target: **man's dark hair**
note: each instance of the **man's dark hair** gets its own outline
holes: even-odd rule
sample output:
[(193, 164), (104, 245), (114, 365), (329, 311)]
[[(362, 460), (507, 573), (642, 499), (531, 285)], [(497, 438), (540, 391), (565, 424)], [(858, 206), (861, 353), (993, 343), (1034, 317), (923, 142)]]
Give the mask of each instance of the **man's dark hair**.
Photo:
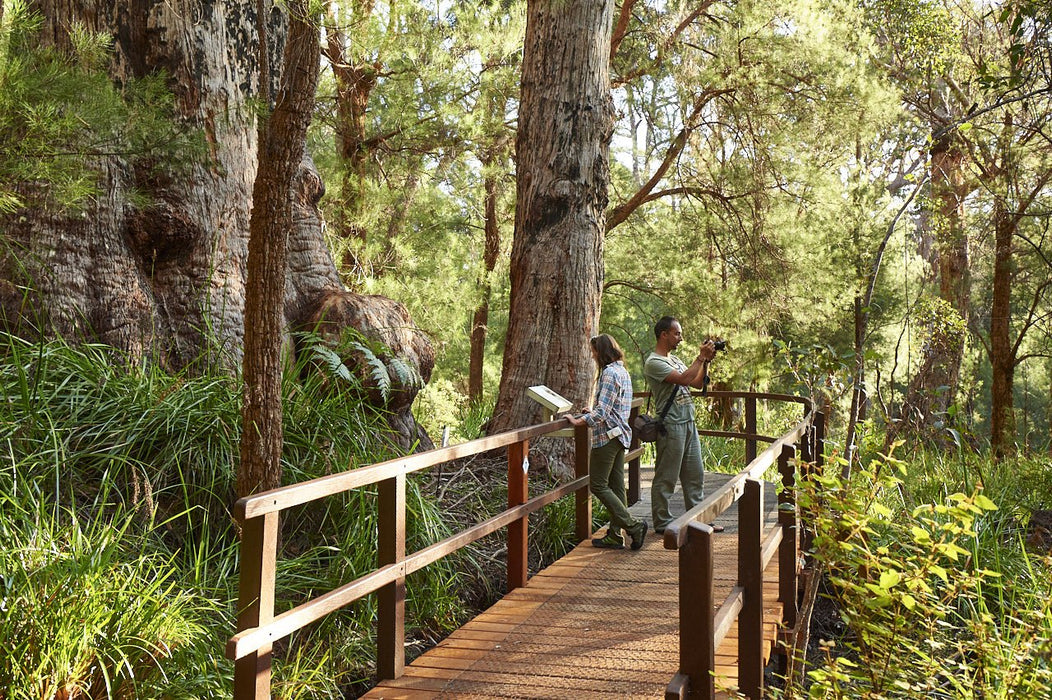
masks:
[(671, 330), (672, 324), (679, 322), (676, 317), (666, 315), (660, 318), (655, 324), (654, 329), (655, 338), (659, 339), (663, 332)]

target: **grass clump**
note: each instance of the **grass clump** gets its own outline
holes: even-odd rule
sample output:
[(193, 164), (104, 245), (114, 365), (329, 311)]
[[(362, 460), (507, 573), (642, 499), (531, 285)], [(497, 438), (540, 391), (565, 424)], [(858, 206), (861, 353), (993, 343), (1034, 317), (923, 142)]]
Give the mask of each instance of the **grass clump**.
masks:
[[(153, 365), (131, 365), (107, 347), (25, 342), (5, 335), (0, 342), (0, 530), (5, 543), (0, 561), (0, 698), (81, 697), (229, 697), (233, 665), (223, 657), (226, 640), (234, 631), (238, 573), (238, 535), (231, 513), (240, 434), (240, 382), (226, 375), (170, 374)], [(285, 386), (284, 481), (291, 483), (380, 461), (396, 455), (383, 414), (365, 405), (355, 384), (298, 368), (290, 368)], [(283, 515), (278, 577), (278, 613), (373, 570), (376, 560), (376, 495), (364, 489), (303, 506)], [(276, 648), (275, 697), (344, 697), (374, 673), (374, 602), (368, 597), (354, 607), (331, 615)], [(407, 595), (408, 639), (429, 639), (455, 625), (462, 610), (456, 569), (442, 561), (409, 578)], [(449, 528), (412, 478), (407, 495), (409, 552), (443, 538)]]
[(0, 623), (0, 636), (5, 642), (0, 658), (0, 683), (9, 698), (96, 697), (159, 697), (176, 687), (220, 694), (222, 686), (205, 682), (195, 673), (188, 674), (183, 658), (197, 639), (206, 638), (205, 622), (231, 623), (226, 606), (177, 586), (177, 568), (141, 535), (134, 517), (124, 517), (120, 523), (99, 520), (84, 522), (72, 509), (19, 514), (21, 503), (4, 496), (0, 510), (4, 541), (10, 544), (0, 551), (0, 571), (4, 571)]

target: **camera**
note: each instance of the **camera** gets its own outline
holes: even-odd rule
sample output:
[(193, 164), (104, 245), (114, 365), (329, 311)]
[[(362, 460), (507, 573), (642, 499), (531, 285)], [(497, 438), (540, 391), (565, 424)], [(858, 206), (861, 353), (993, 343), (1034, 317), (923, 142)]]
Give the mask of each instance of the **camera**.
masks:
[(714, 339), (713, 342), (714, 349), (717, 351), (722, 351), (726, 350), (727, 345), (727, 341), (724, 339)]

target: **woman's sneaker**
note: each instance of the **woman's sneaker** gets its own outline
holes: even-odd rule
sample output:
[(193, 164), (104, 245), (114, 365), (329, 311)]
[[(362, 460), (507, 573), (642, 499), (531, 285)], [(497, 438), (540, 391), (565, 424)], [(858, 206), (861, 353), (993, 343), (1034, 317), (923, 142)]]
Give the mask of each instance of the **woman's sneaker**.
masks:
[(644, 520), (629, 532), (631, 539), (631, 550), (639, 550), (644, 544), (644, 540), (648, 530), (648, 523)]
[(622, 535), (612, 533), (608, 530), (607, 534), (601, 538), (593, 538), (592, 541), (593, 546), (601, 548), (618, 549), (624, 549), (624, 540)]

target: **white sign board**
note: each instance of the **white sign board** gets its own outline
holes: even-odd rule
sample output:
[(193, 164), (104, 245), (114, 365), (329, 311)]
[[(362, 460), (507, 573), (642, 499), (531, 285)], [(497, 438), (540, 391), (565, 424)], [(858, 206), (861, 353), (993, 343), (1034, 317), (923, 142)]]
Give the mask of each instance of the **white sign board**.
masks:
[(528, 396), (544, 406), (554, 414), (568, 412), (572, 407), (573, 403), (556, 393), (549, 388), (543, 385), (528, 387), (527, 392)]

